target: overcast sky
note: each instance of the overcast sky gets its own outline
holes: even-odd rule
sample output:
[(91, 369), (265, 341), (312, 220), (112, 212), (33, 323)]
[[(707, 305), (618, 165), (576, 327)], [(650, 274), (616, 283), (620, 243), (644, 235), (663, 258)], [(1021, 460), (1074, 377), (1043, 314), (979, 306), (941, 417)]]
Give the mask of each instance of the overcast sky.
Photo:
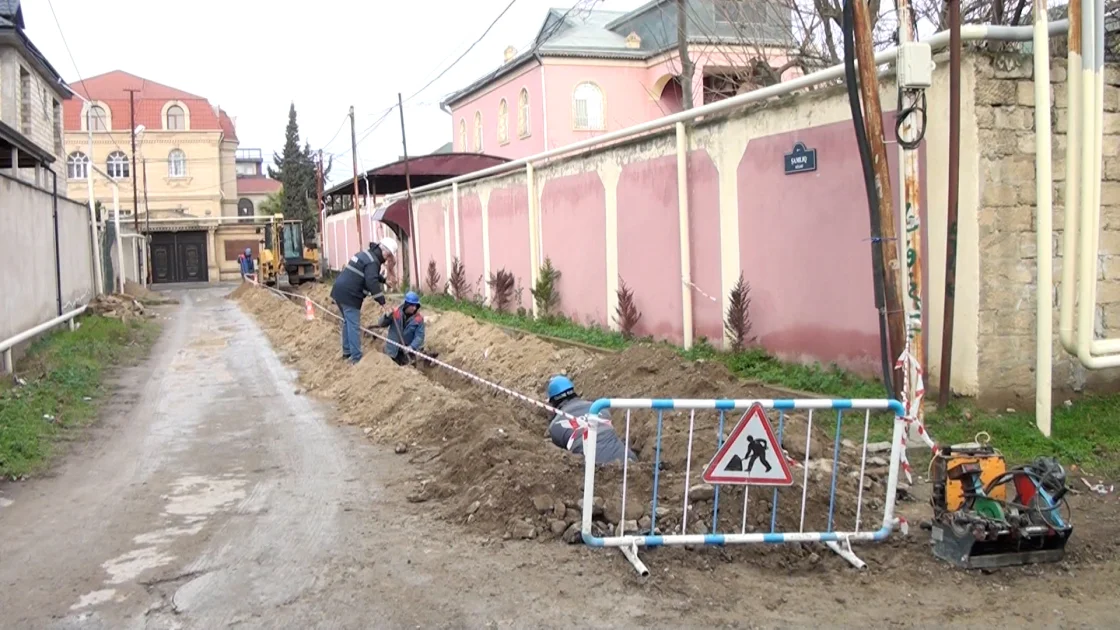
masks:
[[(302, 140), (338, 156), (331, 179), (337, 181), (351, 173), (349, 128), (343, 124), (350, 104), (355, 106), (358, 137), (362, 137), (403, 91), (405, 99), (424, 86), (479, 37), (510, 0), (420, 0), (411, 2), (335, 0), (306, 2), (254, 0), (116, 0), (110, 3), (70, 0), (22, 0), (28, 35), (68, 82), (118, 69), (202, 96), (234, 116), (241, 148), (262, 148), (267, 156), (282, 148), (289, 103), (295, 101)], [(405, 105), (410, 153), (427, 154), (453, 138), (450, 118), (437, 107), (441, 98), (501, 64), (504, 49), (510, 45), (524, 51), (552, 5), (567, 9), (575, 0), (517, 0), (481, 43), (444, 76)], [(359, 167), (367, 169), (392, 160), (401, 154), (399, 118), (395, 110), (358, 145)], [(600, 0), (597, 9), (626, 10), (641, 5), (645, 0)], [(51, 3), (61, 26), (61, 34), (51, 13)]]

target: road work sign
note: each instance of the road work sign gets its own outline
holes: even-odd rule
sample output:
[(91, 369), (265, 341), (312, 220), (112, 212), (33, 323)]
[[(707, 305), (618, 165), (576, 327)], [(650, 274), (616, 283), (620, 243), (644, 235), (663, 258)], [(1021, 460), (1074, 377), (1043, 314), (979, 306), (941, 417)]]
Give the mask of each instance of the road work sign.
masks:
[(787, 486), (792, 484), (792, 477), (788, 463), (761, 405), (755, 403), (741, 418), (703, 473), (703, 478), (707, 483), (720, 484)]

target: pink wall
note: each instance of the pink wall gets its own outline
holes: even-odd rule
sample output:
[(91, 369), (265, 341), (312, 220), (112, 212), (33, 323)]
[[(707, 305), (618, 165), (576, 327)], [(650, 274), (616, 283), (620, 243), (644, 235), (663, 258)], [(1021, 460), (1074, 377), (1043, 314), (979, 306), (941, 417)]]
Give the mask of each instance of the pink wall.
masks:
[(672, 155), (624, 166), (618, 183), (618, 267), (620, 276), (634, 293), (635, 305), (643, 314), (634, 333), (640, 336), (650, 335), (680, 343), (683, 339), (683, 317), (682, 313), (679, 216), (677, 204), (676, 156)]
[[(528, 156), (544, 150), (544, 116), (542, 107), (540, 67), (532, 63), (524, 69), (517, 71), (511, 76), (503, 77), (499, 83), (452, 108), (452, 128), (454, 149), (458, 152), (475, 152), (474, 139), (474, 112), (481, 112), (483, 123), (483, 153), (513, 158)], [(518, 136), (518, 96), (523, 88), (529, 93), (530, 134), (523, 138)], [(506, 100), (508, 107), (508, 143), (500, 145), (498, 137), (499, 104), (502, 99)], [(459, 132), (460, 121), (465, 121), (467, 130), (467, 146), (462, 145)]]
[[(479, 279), (483, 276), (484, 270), (482, 215), (482, 207), (480, 199), (476, 194), (461, 194), (459, 204), (461, 251), (461, 261), (465, 269), (466, 279), (472, 295), (484, 292), (485, 286), (479, 284)], [(484, 283), (486, 278), (481, 278)]]
[(528, 197), (525, 185), (512, 188), (498, 189), (491, 192), (488, 207), (488, 214), (490, 269), (492, 274), (504, 269), (514, 274), (523, 290), (521, 298), (523, 307), (530, 308), (532, 297), (529, 291), (531, 287), (531, 261), (529, 245)]
[(562, 311), (581, 324), (592, 320), (604, 325), (607, 321), (606, 281), (605, 190), (597, 173), (592, 172), (555, 178), (544, 184), (541, 195), (541, 227), (544, 253), (563, 274), (559, 283)]
[(688, 158), (690, 259), (691, 283), (700, 289), (692, 288), (693, 321), (695, 339), (706, 338), (716, 346), (723, 337), (723, 316), (721, 303), (707, 298), (704, 293), (719, 299), (721, 295), (721, 267), (720, 256), (719, 175), (714, 163), (706, 151), (691, 151)]
[(424, 202), (418, 201), (414, 207), (420, 235), (420, 268), (419, 273), (420, 285), (423, 291), (430, 291), (427, 282), (428, 267), (430, 261), (435, 261), (436, 269), (441, 278), (441, 287), (447, 280), (447, 266), (445, 246), (445, 237), (443, 204), (436, 202)]

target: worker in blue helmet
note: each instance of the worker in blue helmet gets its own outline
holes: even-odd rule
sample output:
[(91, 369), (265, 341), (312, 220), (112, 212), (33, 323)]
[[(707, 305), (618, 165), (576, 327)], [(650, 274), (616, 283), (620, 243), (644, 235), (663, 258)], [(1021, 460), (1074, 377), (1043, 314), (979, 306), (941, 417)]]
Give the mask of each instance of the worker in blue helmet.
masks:
[(252, 274), (253, 270), (252, 249), (248, 247), (238, 257), (238, 261), (241, 275), (243, 278), (248, 275)]
[(377, 327), (388, 328), (388, 341), (385, 345), (385, 353), (399, 365), (405, 365), (411, 362), (415, 355), (402, 348), (402, 346), (429, 356), (436, 356), (423, 350), (426, 333), (424, 318), (420, 313), (421, 304), (419, 295), (412, 291), (408, 291), (405, 296), (402, 304), (380, 318)]
[[(561, 412), (554, 415), (549, 428), (549, 432), (552, 442), (558, 447), (568, 449), (571, 442), (570, 451), (578, 455), (583, 455), (583, 444), (582, 431), (571, 426), (568, 415), (577, 418), (588, 414), (593, 403), (579, 397), (572, 382), (567, 376), (555, 375), (549, 379), (547, 386), (548, 404)], [(636, 459), (634, 453), (628, 450), (613, 428), (608, 425), (600, 425), (597, 434), (595, 459), (597, 464), (620, 462), (626, 457), (632, 460)], [(609, 418), (609, 411), (600, 411), (600, 417)]]

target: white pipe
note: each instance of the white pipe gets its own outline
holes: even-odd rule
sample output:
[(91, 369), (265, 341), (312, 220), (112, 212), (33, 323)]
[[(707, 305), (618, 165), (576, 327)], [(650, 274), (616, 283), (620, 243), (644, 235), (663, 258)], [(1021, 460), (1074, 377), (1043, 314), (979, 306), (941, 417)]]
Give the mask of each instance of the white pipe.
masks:
[(1037, 264), (1036, 330), (1036, 425), (1044, 436), (1051, 436), (1051, 412), (1053, 347), (1052, 342), (1053, 309), (1052, 302), (1053, 286), (1052, 263), (1052, 184), (1051, 126), (1048, 18), (1047, 0), (1035, 0), (1034, 40), (1033, 44), (1035, 117), (1037, 222), (1036, 230)]
[(116, 244), (118, 255), (118, 285), (120, 293), (124, 293), (125, 287), (123, 252), (123, 246), (120, 221), (119, 188), (114, 182), (113, 189), (114, 222), (116, 237)]
[[(440, 189), (450, 185), (483, 178), (523, 168), (526, 164), (541, 161), (673, 126), (678, 122), (689, 122), (702, 117), (720, 113), (750, 104), (843, 78), (845, 65), (839, 64), (829, 68), (791, 79), (775, 85), (755, 90), (598, 136), (484, 169), (415, 188), (411, 191), (413, 195)], [(1033, 27), (1025, 26), (963, 25), (961, 31), (962, 41), (990, 40), (1003, 41), (1032, 41)], [(887, 64), (897, 57), (897, 47), (890, 47), (876, 53), (875, 65)], [(949, 31), (942, 31), (922, 41), (936, 48), (949, 43)], [(1049, 23), (1049, 35), (1065, 34), (1069, 20), (1059, 20)], [(394, 201), (403, 197), (403, 193), (385, 197)]]
[(82, 306), (75, 309), (0, 342), (0, 353), (2, 353), (2, 367), (4, 373), (12, 373), (14, 369), (14, 363), (12, 355), (12, 348), (17, 345), (34, 337), (58, 325), (71, 320), (84, 312), (87, 307)]
[(622, 546), (618, 548), (635, 569), (641, 577), (648, 577), (650, 573), (648, 569), (640, 559), (637, 554), (637, 544), (632, 544), (629, 546)]
[[(1059, 336), (1064, 349), (1071, 354), (1077, 355), (1077, 341), (1074, 335), (1073, 316), (1077, 282), (1077, 242), (1080, 195), (1080, 140), (1082, 136), (1081, 111), (1081, 86), (1082, 58), (1080, 47), (1069, 46), (1067, 64), (1067, 131), (1066, 172), (1063, 205), (1065, 213), (1063, 239), (1063, 257), (1059, 319)], [(1076, 25), (1071, 23), (1070, 30), (1071, 39), (1081, 40), (1084, 35), (1074, 38), (1082, 26), (1079, 20)], [(1070, 6), (1081, 6), (1081, 0), (1071, 0)]]
[(842, 558), (850, 563), (855, 569), (862, 569), (866, 568), (866, 563), (861, 559), (851, 550), (850, 541), (845, 540), (845, 547), (834, 541), (825, 542), (825, 545), (832, 550)]
[[(1087, 369), (1102, 369), (1120, 367), (1120, 354), (1094, 355), (1094, 351), (1101, 348), (1100, 342), (1094, 345), (1097, 271), (1100, 223), (1101, 134), (1103, 122), (1103, 5), (1101, 0), (1088, 0), (1088, 7), (1082, 6), (1082, 32), (1083, 54), (1081, 77), (1082, 84), (1081, 123), (1086, 133), (1082, 134), (1081, 159), (1081, 206), (1078, 263), (1079, 276), (1077, 314), (1077, 357)], [(1119, 340), (1106, 340), (1106, 347)]]
[(682, 277), (681, 289), (682, 293), (682, 308), (683, 348), (688, 349), (692, 348), (694, 335), (693, 324), (693, 310), (691, 280), (689, 214), (687, 150), (688, 140), (684, 122), (677, 122), (676, 128), (677, 185), (678, 191), (679, 244), (681, 260), (680, 264)]

